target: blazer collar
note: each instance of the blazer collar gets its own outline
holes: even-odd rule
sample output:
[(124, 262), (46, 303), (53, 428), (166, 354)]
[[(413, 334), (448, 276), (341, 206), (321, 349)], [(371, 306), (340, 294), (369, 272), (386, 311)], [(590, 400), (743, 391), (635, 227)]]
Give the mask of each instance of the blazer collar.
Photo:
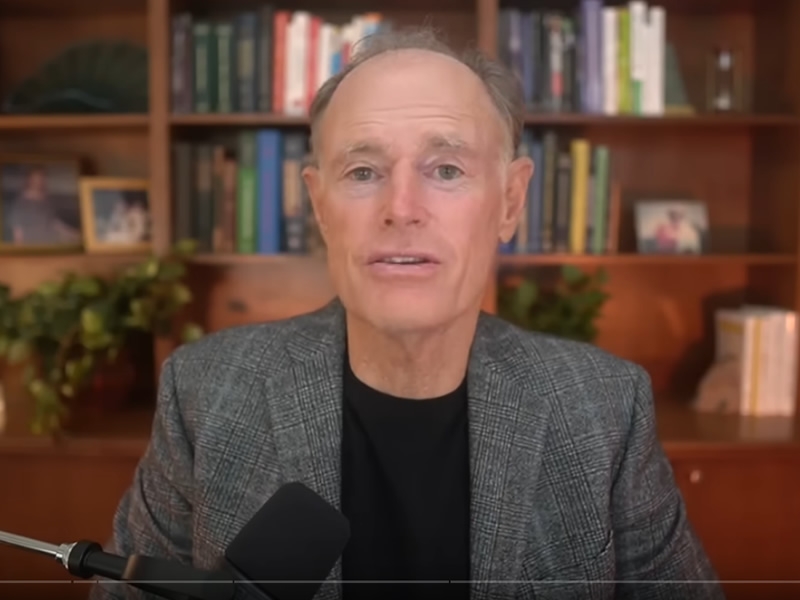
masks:
[[(493, 596), (502, 581), (510, 582), (519, 579), (520, 560), (526, 537), (518, 525), (519, 515), (533, 510), (533, 489), (543, 450), (547, 418), (546, 403), (536, 402), (533, 407), (514, 383), (513, 370), (507, 365), (518, 365), (521, 361), (509, 326), (495, 317), (481, 314), (470, 357), (468, 377), (471, 490), (471, 560), (472, 600)], [(342, 376), (345, 342), (344, 309), (337, 299), (322, 309), (298, 320), (287, 348), (293, 365), (281, 382), (282, 394), (270, 402), (277, 452), (287, 481), (302, 481), (333, 506), (340, 510), (342, 403)], [(341, 597), (341, 560), (337, 562), (317, 598), (335, 600)]]

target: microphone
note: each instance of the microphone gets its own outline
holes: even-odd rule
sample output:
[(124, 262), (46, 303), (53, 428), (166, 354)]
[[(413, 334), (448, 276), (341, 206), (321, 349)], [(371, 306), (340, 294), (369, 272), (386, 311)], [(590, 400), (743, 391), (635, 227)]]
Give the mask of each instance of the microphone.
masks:
[(311, 600), (317, 592), (344, 550), (350, 535), (349, 521), (314, 492), (299, 482), (292, 482), (281, 487), (257, 512), (233, 539), (226, 550), (222, 567), (214, 571), (205, 571), (169, 560), (136, 555), (125, 558), (104, 552), (97, 542), (85, 541), (56, 545), (0, 531), (0, 542), (49, 556), (62, 564), (72, 575), (86, 579), (97, 576), (119, 581), (169, 600), (231, 600), (240, 590), (252, 597), (267, 600)]
[(239, 586), (257, 590), (256, 596), (273, 600), (311, 600), (317, 592), (343, 552), (350, 536), (350, 525), (346, 517), (301, 483), (292, 482), (283, 486), (270, 498), (231, 542), (224, 553), (227, 566), (235, 575)]

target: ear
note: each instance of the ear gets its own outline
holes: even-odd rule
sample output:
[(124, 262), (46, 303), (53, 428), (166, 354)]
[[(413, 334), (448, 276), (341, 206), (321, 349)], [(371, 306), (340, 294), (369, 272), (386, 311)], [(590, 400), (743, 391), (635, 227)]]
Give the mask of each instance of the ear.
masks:
[(322, 189), (321, 174), (318, 167), (314, 165), (306, 165), (302, 171), (302, 176), (305, 183), (314, 214), (316, 222), (323, 239), (327, 245), (327, 216), (324, 209), (324, 203), (322, 197)]
[(533, 175), (535, 166), (532, 160), (526, 156), (521, 156), (512, 161), (507, 168), (506, 188), (504, 193), (499, 232), (499, 237), (502, 243), (506, 243), (511, 240), (517, 229), (522, 213), (525, 208), (529, 183)]

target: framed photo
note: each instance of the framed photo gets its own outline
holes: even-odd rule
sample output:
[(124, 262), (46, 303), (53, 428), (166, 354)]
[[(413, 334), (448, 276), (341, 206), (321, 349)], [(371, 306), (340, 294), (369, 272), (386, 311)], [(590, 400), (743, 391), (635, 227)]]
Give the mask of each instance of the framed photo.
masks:
[(643, 201), (636, 204), (635, 215), (638, 253), (659, 254), (702, 254), (707, 252), (709, 246), (708, 221), (706, 205), (702, 202), (676, 200), (672, 201)]
[(151, 213), (148, 181), (144, 179), (100, 177), (83, 177), (80, 182), (80, 202), (82, 217), (84, 224), (84, 244), (88, 252), (145, 252), (151, 250)]
[(76, 159), (30, 155), (0, 155), (0, 250), (5, 252), (68, 251), (80, 250), (82, 245), (82, 222), (79, 196), (80, 162)]

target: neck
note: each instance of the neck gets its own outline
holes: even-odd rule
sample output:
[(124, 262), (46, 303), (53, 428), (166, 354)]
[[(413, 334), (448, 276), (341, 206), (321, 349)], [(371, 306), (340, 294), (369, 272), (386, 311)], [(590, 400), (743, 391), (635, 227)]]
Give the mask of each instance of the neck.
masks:
[(477, 325), (478, 313), (468, 313), (441, 327), (431, 331), (399, 334), (389, 334), (377, 330), (365, 321), (351, 315), (347, 316), (348, 355), (353, 373), (365, 384), (384, 393), (399, 397), (411, 399), (435, 398), (451, 392), (461, 384), (467, 371), (471, 347)]

